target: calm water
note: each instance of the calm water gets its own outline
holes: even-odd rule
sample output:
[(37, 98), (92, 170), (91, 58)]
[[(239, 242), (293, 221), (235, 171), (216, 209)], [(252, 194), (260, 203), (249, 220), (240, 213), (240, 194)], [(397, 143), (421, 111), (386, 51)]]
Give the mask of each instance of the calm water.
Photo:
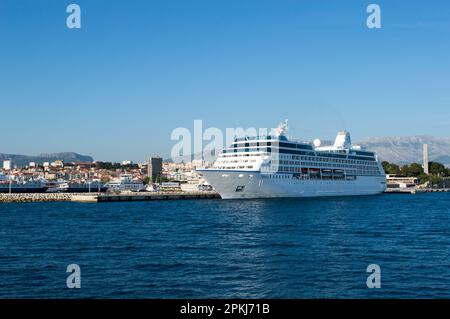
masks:
[[(415, 297), (450, 298), (450, 194), (384, 195), (371, 197), (320, 199), (234, 201), (211, 200), (88, 204), (64, 203), (0, 204), (0, 298), (42, 297), (61, 298), (86, 297), (129, 298), (136, 297), (159, 298), (204, 298), (227, 297), (250, 298), (344, 298)], [(66, 289), (66, 265), (75, 263), (81, 266), (81, 289)], [(366, 267), (373, 262), (381, 267), (381, 289), (368, 289), (366, 285)]]

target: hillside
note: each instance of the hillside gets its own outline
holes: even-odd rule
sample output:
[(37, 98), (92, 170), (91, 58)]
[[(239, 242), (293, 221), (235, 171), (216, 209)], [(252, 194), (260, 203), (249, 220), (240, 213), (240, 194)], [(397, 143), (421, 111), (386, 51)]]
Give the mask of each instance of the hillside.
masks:
[(379, 155), (380, 159), (399, 164), (406, 164), (414, 162), (422, 163), (423, 159), (423, 144), (428, 144), (429, 154), (429, 160), (440, 162), (450, 167), (450, 138), (440, 138), (428, 136), (410, 136), (408, 137), (372, 137), (356, 142), (355, 144), (361, 145), (370, 150), (376, 151)]
[(93, 157), (85, 155), (81, 155), (77, 153), (71, 152), (62, 152), (60, 153), (55, 153), (41, 154), (34, 156), (26, 155), (8, 154), (0, 153), (0, 164), (5, 160), (10, 159), (19, 167), (23, 167), (29, 164), (29, 162), (34, 162), (42, 164), (44, 162), (51, 162), (57, 160), (61, 160), (65, 162), (93, 162)]

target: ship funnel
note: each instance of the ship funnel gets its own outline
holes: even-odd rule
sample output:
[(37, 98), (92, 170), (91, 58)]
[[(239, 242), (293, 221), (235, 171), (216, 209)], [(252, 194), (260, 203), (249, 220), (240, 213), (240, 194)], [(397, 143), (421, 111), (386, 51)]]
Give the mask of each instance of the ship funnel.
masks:
[(351, 148), (351, 140), (350, 133), (346, 131), (339, 131), (337, 135), (335, 140), (334, 145), (336, 148)]

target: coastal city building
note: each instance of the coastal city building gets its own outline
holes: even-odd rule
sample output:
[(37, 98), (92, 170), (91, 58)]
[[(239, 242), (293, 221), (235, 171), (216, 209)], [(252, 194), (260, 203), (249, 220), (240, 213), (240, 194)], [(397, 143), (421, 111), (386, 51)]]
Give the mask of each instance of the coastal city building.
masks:
[[(136, 165), (129, 161), (124, 161), (120, 163), (104, 162), (64, 162), (60, 160), (55, 160), (51, 162), (29, 162), (27, 166), (21, 167), (13, 167), (11, 161), (7, 161), (0, 170), (0, 174), (5, 180), (14, 179), (14, 192), (20, 192), (33, 186), (31, 192), (84, 192), (100, 190), (105, 191), (110, 187), (112, 191), (145, 191), (187, 191), (212, 190), (195, 170), (203, 164), (199, 161), (195, 162), (181, 163), (163, 162), (162, 157), (151, 157), (148, 162)], [(8, 193), (7, 185), (0, 190)], [(213, 163), (202, 163), (208, 167)]]
[(10, 160), (4, 160), (3, 163), (3, 169), (8, 171), (12, 169), (12, 161)]
[(393, 174), (388, 174), (387, 176), (386, 174), (387, 184), (387, 188), (390, 189), (401, 189), (412, 188), (416, 187), (419, 183), (419, 179), (416, 177), (410, 177), (400, 176)]
[(57, 160), (55, 161), (50, 164), (51, 166), (56, 168), (57, 167), (61, 168), (65, 166), (64, 165), (63, 161), (59, 160)]
[(151, 157), (148, 159), (147, 166), (147, 175), (150, 179), (152, 181), (156, 181), (157, 177), (161, 177), (163, 165), (162, 167), (162, 158), (160, 157)]

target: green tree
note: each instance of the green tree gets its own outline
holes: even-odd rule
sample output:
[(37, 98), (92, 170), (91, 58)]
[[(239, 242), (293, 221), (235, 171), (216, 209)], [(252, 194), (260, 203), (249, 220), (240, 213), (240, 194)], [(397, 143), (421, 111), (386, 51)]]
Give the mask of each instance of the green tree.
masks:
[(145, 185), (148, 185), (149, 184), (151, 180), (149, 176), (146, 176), (143, 181)]
[(430, 177), (429, 175), (429, 180), (432, 185), (436, 185), (441, 183), (443, 182), (443, 178), (437, 175), (431, 175)]
[(407, 176), (417, 177), (424, 173), (424, 170), (421, 164), (417, 163), (411, 163), (408, 168), (408, 172)]
[(422, 184), (430, 180), (430, 176), (425, 174), (424, 172), (423, 174), (419, 175), (419, 182)]
[(430, 162), (429, 165), (429, 170), (430, 174), (434, 175), (443, 176), (447, 176), (447, 171), (446, 167), (442, 164), (437, 162)]
[(408, 165), (403, 165), (400, 169), (400, 174), (406, 176), (410, 176), (410, 172), (409, 167)]
[(400, 169), (398, 165), (392, 163), (386, 162), (388, 161), (383, 161), (382, 164), (384, 170), (386, 174), (400, 174)]

